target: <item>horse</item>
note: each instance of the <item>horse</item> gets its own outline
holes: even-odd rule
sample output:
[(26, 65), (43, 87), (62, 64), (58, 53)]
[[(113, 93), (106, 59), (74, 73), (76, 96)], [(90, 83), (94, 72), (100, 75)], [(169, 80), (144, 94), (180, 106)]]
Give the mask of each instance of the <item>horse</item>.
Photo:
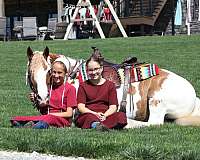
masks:
[[(124, 65), (115, 65), (118, 67), (114, 67), (118, 74), (121, 72), (120, 77), (120, 85), (117, 86), (117, 91), (118, 101), (121, 102), (119, 110), (126, 112), (128, 124), (127, 124), (126, 128), (131, 128), (148, 126), (153, 125), (161, 125), (165, 123), (165, 119), (169, 119), (173, 120), (176, 124), (183, 125), (193, 125), (200, 126), (200, 100), (197, 96), (194, 88), (189, 81), (178, 75), (168, 70), (159, 68), (159, 74), (143, 80), (139, 81), (131, 81), (130, 72), (130, 66), (134, 66), (134, 64), (128, 64), (121, 63)], [(70, 72), (70, 74), (78, 72), (79, 78), (74, 80), (73, 82), (77, 89), (80, 82), (81, 75), (80, 70), (84, 68), (84, 63), (79, 60), (63, 56), (62, 58), (67, 59), (68, 63), (67, 68)], [(39, 90), (43, 89), (46, 82), (45, 81), (48, 71), (48, 67), (44, 68), (46, 66), (42, 65), (39, 72), (40, 74), (40, 80), (35, 80), (35, 84), (36, 82)], [(48, 61), (47, 54), (48, 49), (46, 48), (43, 54), (44, 60)], [(113, 69), (113, 63), (105, 63), (112, 66)], [(30, 49), (28, 49), (27, 52), (28, 53)], [(103, 67), (106, 68), (106, 65)], [(108, 74), (109, 76), (112, 74)]]

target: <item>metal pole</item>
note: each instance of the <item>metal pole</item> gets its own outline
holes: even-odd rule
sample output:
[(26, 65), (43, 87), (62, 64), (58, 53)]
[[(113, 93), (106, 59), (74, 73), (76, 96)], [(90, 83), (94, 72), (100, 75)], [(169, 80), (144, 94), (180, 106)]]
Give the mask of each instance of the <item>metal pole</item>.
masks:
[(61, 19), (63, 8), (63, 0), (57, 0), (57, 6), (58, 18), (58, 22), (62, 22), (62, 17)]
[(0, 16), (3, 17), (5, 16), (5, 9), (4, 0), (0, 0)]

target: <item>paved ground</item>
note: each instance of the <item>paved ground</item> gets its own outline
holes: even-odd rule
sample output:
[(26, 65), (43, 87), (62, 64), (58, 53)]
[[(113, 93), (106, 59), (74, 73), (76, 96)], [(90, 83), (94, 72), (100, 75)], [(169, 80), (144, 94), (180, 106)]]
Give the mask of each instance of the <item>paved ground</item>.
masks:
[(58, 156), (52, 155), (40, 154), (36, 152), (29, 153), (19, 152), (2, 151), (0, 151), (0, 160), (87, 160), (83, 157), (76, 157), (78, 158), (72, 157), (68, 157)]

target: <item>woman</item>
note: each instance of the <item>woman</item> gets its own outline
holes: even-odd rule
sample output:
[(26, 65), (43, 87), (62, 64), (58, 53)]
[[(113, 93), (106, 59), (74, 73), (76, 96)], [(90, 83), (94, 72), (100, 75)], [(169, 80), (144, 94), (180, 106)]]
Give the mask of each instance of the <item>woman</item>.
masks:
[(125, 113), (121, 112), (117, 112), (117, 108), (118, 104), (116, 88), (114, 83), (110, 81), (105, 79), (102, 77), (103, 67), (103, 59), (98, 51), (97, 51), (87, 60), (86, 64), (87, 72), (89, 79), (86, 81), (80, 84), (78, 91), (77, 97), (78, 107), (78, 111), (81, 113), (77, 116), (76, 120), (76, 124), (78, 127), (87, 129), (90, 128), (96, 128), (97, 130), (120, 129), (127, 125), (127, 119)]
[[(57, 59), (52, 65), (52, 75), (51, 79), (52, 83), (50, 87), (49, 94), (49, 102), (40, 104), (40, 107), (42, 107), (42, 110), (45, 110), (47, 114), (46, 115), (32, 116), (18, 116), (11, 119), (11, 122), (14, 127), (30, 127), (38, 129), (47, 128), (50, 126), (59, 127), (67, 127), (71, 126), (71, 119), (73, 114), (73, 110), (77, 105), (76, 96), (76, 92), (75, 87), (74, 87), (66, 81), (67, 71), (64, 59)], [(32, 100), (35, 98), (33, 93), (30, 94), (30, 99)]]

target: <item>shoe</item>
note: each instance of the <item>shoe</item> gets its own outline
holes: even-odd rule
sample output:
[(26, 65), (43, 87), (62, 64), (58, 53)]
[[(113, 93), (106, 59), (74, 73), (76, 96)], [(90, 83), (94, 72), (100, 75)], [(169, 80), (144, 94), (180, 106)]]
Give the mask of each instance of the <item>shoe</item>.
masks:
[(99, 122), (96, 126), (96, 130), (99, 131), (104, 132), (108, 131), (107, 132), (111, 130), (104, 125), (100, 123)]
[(12, 127), (14, 127), (18, 128), (22, 127), (22, 123), (21, 125), (18, 121), (13, 121), (12, 123)]
[(31, 128), (36, 124), (32, 121), (30, 121), (26, 123), (23, 127), (24, 128)]

